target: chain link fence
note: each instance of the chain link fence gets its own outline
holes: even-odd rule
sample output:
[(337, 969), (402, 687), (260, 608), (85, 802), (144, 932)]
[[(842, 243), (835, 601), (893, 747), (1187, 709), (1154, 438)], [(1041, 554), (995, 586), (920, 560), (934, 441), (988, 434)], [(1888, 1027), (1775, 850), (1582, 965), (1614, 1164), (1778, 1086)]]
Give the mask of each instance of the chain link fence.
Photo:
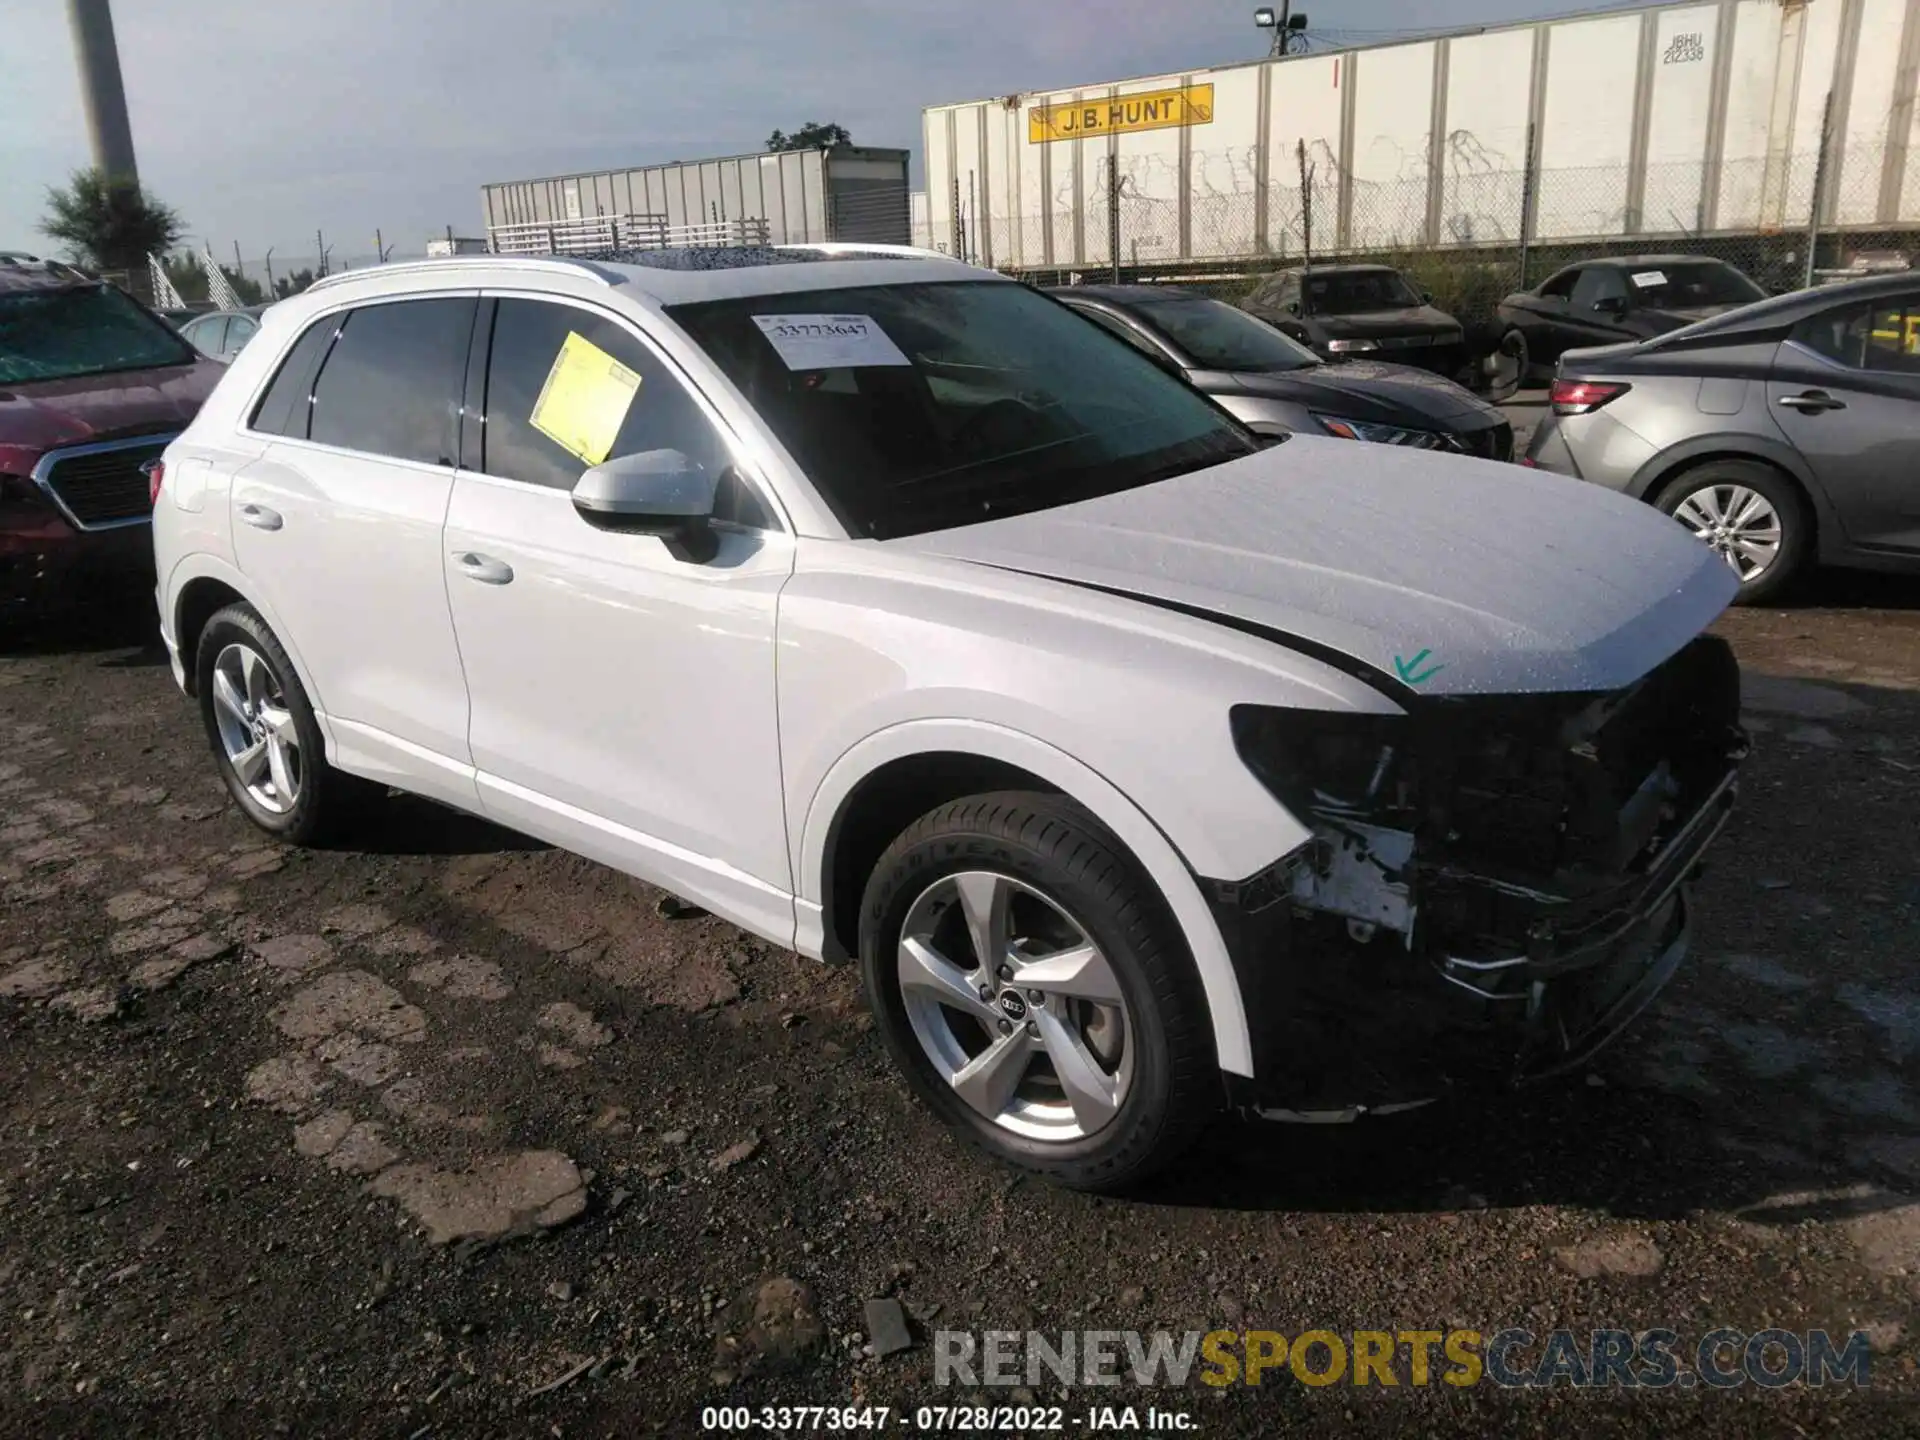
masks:
[[(1471, 328), (1490, 325), (1498, 300), (1578, 260), (1641, 253), (1693, 253), (1727, 260), (1770, 290), (1785, 291), (1862, 268), (1920, 267), (1920, 222), (1875, 223), (1920, 193), (1920, 148), (1889, 166), (1883, 148), (1850, 146), (1838, 165), (1815, 154), (1782, 155), (1710, 165), (1706, 161), (1650, 164), (1635, 176), (1626, 165), (1503, 170), (1450, 154), (1436, 185), (1425, 168), (1387, 182), (1342, 174), (1321, 156), (1265, 186), (1195, 192), (1184, 207), (1162, 176), (1098, 167), (1077, 207), (1070, 183), (1049, 210), (978, 220), (964, 200), (952, 225), (920, 223), (914, 242), (1054, 284), (1071, 278), (1177, 280), (1237, 299), (1268, 273), (1306, 263), (1393, 263)], [(1193, 174), (1249, 170), (1241, 156), (1232, 167), (1195, 155)]]

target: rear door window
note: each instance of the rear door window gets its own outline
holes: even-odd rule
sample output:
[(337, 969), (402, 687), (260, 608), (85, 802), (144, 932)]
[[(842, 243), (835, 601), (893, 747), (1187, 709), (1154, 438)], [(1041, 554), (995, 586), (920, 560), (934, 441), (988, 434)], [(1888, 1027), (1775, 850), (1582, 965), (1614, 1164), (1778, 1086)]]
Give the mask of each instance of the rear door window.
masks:
[(391, 458), (452, 467), (457, 453), (456, 428), (468, 345), (477, 302), (474, 296), (459, 296), (370, 304), (349, 312), (315, 382), (309, 436), (314, 442)]
[(1849, 368), (1910, 375), (1920, 374), (1920, 294), (1876, 303), (1833, 310), (1804, 324), (1797, 337), (1805, 346)]
[(1541, 286), (1539, 293), (1542, 299), (1565, 300), (1569, 299), (1584, 272), (1579, 269), (1572, 269), (1552, 278)]
[(1591, 311), (1596, 310), (1602, 301), (1626, 299), (1628, 293), (1626, 280), (1618, 270), (1608, 266), (1592, 266), (1582, 270), (1572, 293), (1573, 308)]
[(258, 327), (257, 322), (248, 316), (236, 314), (228, 318), (227, 328), (222, 347), (225, 352), (236, 352), (245, 346), (256, 332)]

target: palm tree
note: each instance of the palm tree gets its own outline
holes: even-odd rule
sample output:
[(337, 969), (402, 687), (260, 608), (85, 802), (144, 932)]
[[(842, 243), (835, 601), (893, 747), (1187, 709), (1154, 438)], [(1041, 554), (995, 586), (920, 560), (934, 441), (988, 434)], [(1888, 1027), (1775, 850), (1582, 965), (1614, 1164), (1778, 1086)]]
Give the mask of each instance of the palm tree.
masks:
[(186, 226), (178, 213), (143, 189), (134, 179), (107, 176), (97, 168), (74, 171), (67, 188), (48, 187), (48, 211), (39, 228), (50, 237), (64, 244), (76, 262), (99, 271), (145, 272), (148, 255), (167, 253), (181, 237)]

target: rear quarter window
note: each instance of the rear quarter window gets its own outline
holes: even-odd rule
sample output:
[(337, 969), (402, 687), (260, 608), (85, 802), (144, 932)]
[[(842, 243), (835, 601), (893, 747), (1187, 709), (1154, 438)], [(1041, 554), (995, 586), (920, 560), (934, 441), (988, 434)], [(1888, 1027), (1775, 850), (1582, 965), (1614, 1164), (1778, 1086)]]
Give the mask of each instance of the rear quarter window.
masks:
[(340, 328), (342, 316), (330, 315), (313, 323), (305, 330), (282, 362), (255, 409), (250, 424), (256, 432), (302, 439), (307, 438), (312, 382), (320, 363)]

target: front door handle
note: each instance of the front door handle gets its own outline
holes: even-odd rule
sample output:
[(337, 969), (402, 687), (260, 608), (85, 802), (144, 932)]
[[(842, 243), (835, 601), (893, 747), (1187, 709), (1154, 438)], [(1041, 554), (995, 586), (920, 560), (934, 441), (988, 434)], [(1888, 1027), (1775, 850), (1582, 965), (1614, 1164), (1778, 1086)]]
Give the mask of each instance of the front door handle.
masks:
[(504, 562), (489, 556), (473, 552), (453, 552), (453, 558), (462, 575), (478, 582), (493, 585), (506, 585), (514, 579), (513, 569)]
[(267, 531), (276, 531), (282, 528), (284, 521), (280, 513), (268, 507), (253, 503), (244, 503), (239, 508), (240, 517), (243, 522), (255, 528)]
[(1845, 403), (1820, 390), (1813, 390), (1797, 394), (1777, 397), (1776, 403), (1781, 406), (1794, 409), (1808, 415), (1847, 408)]

